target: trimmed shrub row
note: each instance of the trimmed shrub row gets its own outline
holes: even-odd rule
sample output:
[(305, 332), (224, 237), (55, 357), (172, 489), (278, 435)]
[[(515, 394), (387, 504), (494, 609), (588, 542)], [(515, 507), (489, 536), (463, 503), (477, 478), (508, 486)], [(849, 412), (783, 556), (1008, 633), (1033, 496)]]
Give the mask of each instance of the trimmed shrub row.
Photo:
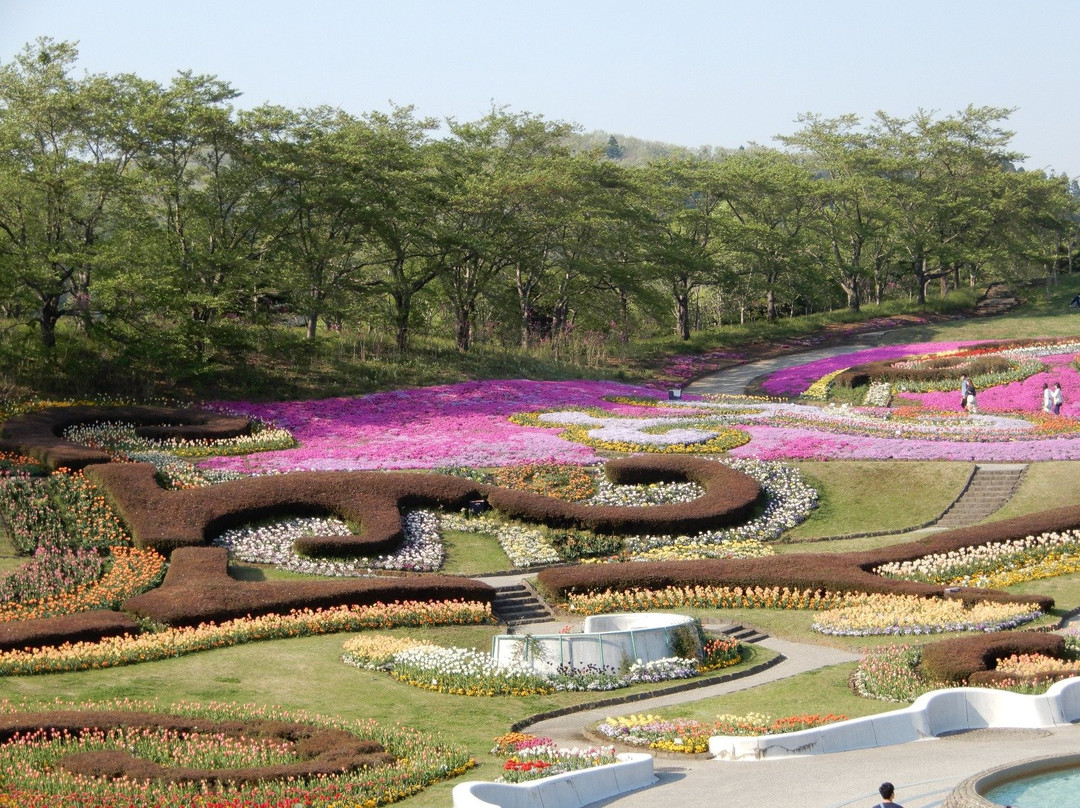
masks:
[(999, 632), (981, 635), (952, 638), (928, 644), (922, 650), (921, 669), (926, 678), (932, 681), (956, 684), (966, 681), (973, 685), (991, 684), (1006, 678), (1015, 678), (994, 670), (998, 661), (1016, 654), (1040, 654), (1053, 657), (1061, 657), (1065, 648), (1063, 637), (1057, 634), (1027, 631), (1023, 632)]
[(4, 622), (0, 623), (0, 652), (80, 642), (96, 642), (104, 638), (140, 633), (141, 629), (135, 619), (126, 614), (108, 610), (95, 610), (56, 617)]
[(248, 434), (251, 428), (250, 419), (184, 408), (142, 406), (108, 407), (85, 405), (48, 408), (16, 416), (0, 424), (0, 451), (11, 451), (30, 456), (54, 470), (61, 467), (77, 470), (93, 464), (109, 463), (113, 458), (106, 452), (70, 442), (61, 437), (64, 430), (75, 425), (106, 421), (135, 423), (137, 435), (155, 439), (226, 439)]
[[(895, 360), (887, 360), (867, 363), (847, 369), (833, 378), (833, 383), (841, 387), (851, 388), (866, 385), (873, 381), (881, 380), (893, 382), (914, 381), (934, 381), (958, 378), (960, 372), (973, 376), (1005, 372), (1012, 368), (1012, 363), (1004, 357), (995, 356), (983, 357), (943, 357), (932, 365), (921, 368), (904, 368), (894, 367)], [(955, 370), (957, 366), (963, 364), (967, 366), (961, 371)]]
[(315, 516), (335, 515), (361, 526), (361, 535), (305, 537), (295, 543), (297, 551), (311, 555), (371, 555), (391, 552), (404, 538), (400, 508), (426, 506), (458, 509), (483, 496), (483, 486), (461, 478), (435, 474), (363, 472), (304, 472), (241, 479), (203, 488), (167, 491), (159, 486), (153, 464), (123, 464), (114, 463), (87, 468), (87, 477), (101, 486), (130, 531), (136, 546), (154, 549), (166, 555), (178, 547), (203, 545), (227, 529), (275, 517), (304, 515)]
[(7, 742), (17, 735), (54, 730), (77, 736), (92, 728), (103, 730), (146, 727), (184, 733), (217, 733), (236, 738), (246, 737), (291, 742), (301, 762), (268, 766), (217, 770), (164, 766), (119, 750), (106, 750), (68, 755), (60, 759), (60, 766), (71, 774), (114, 779), (124, 777), (137, 780), (154, 780), (177, 783), (198, 782), (240, 784), (274, 780), (304, 779), (389, 765), (397, 761), (378, 742), (361, 739), (344, 730), (298, 723), (255, 719), (248, 721), (222, 721), (146, 712), (68, 710), (64, 711), (7, 714), (0, 717), (0, 739)]
[(704, 495), (687, 504), (645, 507), (588, 506), (534, 493), (488, 486), (454, 476), (400, 472), (300, 472), (236, 480), (204, 488), (170, 491), (160, 488), (152, 464), (99, 464), (85, 470), (88, 477), (103, 488), (129, 529), (136, 545), (166, 554), (178, 547), (203, 545), (227, 529), (271, 517), (332, 514), (361, 525), (362, 535), (307, 537), (294, 543), (298, 551), (312, 556), (369, 555), (391, 552), (403, 539), (401, 508), (426, 506), (460, 510), (470, 501), (486, 497), (492, 506), (505, 514), (555, 527), (588, 528), (601, 533), (688, 533), (730, 524), (749, 517), (762, 492), (756, 480), (717, 462), (685, 457), (634, 457), (608, 463), (608, 473), (616, 482), (695, 481), (707, 489)]
[(538, 574), (539, 582), (557, 597), (564, 597), (569, 593), (601, 592), (608, 589), (656, 589), (672, 586), (709, 585), (783, 587), (830, 592), (858, 592), (959, 597), (968, 602), (980, 600), (1035, 603), (1045, 611), (1053, 607), (1053, 598), (1040, 595), (1014, 595), (1000, 591), (975, 588), (958, 588), (948, 594), (943, 586), (924, 583), (894, 580), (876, 575), (873, 570), (884, 563), (908, 561), (928, 555), (988, 543), (998, 543), (1025, 536), (1080, 527), (1080, 506), (1071, 506), (998, 522), (939, 533), (915, 541), (868, 551), (833, 554), (789, 554), (763, 558), (702, 560), (686, 562), (639, 562), (545, 569)]
[(243, 582), (231, 578), (227, 572), (228, 557), (225, 548), (187, 547), (174, 550), (166, 577), (161, 586), (125, 601), (121, 608), (126, 612), (176, 627), (193, 626), (206, 622), (220, 622), (241, 617), (285, 613), (293, 609), (322, 609), (345, 605), (369, 605), (379, 602), (388, 603), (399, 600), (436, 601), (456, 599), (491, 603), (496, 591), (486, 583), (462, 577), (428, 574), (413, 574), (406, 576), (343, 579), (331, 581), (316, 580)]
[(761, 495), (760, 485), (752, 478), (723, 464), (698, 458), (674, 456), (634, 456), (611, 461), (605, 466), (605, 473), (612, 482), (623, 484), (647, 484), (661, 481), (694, 482), (705, 488), (705, 494), (688, 503), (642, 507), (618, 506), (591, 506), (568, 502), (530, 492), (503, 488), (492, 488), (488, 494), (488, 502), (497, 510), (510, 516), (559, 528), (582, 528), (605, 534), (674, 534), (699, 532), (743, 521), (750, 517)]

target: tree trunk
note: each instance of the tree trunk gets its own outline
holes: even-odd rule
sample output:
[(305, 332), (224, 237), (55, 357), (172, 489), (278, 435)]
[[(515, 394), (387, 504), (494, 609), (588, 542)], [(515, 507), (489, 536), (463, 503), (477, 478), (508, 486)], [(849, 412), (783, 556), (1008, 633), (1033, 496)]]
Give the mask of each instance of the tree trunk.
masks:
[(676, 311), (676, 331), (679, 337), (684, 341), (690, 339), (689, 296), (686, 292), (682, 292), (675, 295)]
[(60, 317), (59, 300), (59, 295), (49, 294), (43, 298), (39, 322), (41, 330), (41, 341), (46, 353), (51, 353), (56, 346), (56, 325)]
[(319, 316), (317, 312), (308, 313), (307, 320), (306, 340), (314, 340), (317, 335), (317, 327)]

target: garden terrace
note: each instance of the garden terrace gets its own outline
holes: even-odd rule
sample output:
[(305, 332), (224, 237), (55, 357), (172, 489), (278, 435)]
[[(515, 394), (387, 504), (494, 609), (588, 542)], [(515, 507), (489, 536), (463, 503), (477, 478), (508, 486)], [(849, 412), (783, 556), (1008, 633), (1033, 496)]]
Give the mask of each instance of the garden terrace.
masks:
[(63, 431), (75, 425), (106, 421), (117, 421), (135, 424), (137, 435), (153, 439), (220, 440), (248, 434), (252, 426), (249, 418), (183, 408), (140, 406), (112, 407), (76, 405), (47, 408), (13, 417), (0, 424), (0, 450), (13, 451), (30, 456), (54, 470), (61, 467), (80, 469), (92, 464), (109, 463), (114, 458), (104, 451), (74, 443), (63, 438)]
[(96, 642), (106, 637), (122, 636), (126, 634), (138, 634), (141, 630), (137, 622), (130, 615), (108, 610), (95, 610), (63, 616), (35, 619), (0, 622), (0, 651), (6, 651), (82, 642)]
[(951, 638), (928, 644), (922, 650), (921, 670), (928, 680), (956, 685), (966, 682), (974, 686), (990, 686), (1005, 679), (1017, 679), (1013, 676), (995, 670), (998, 661), (1018, 654), (1038, 654), (1058, 658), (1062, 656), (1065, 649), (1064, 638), (1059, 634), (1030, 632), (998, 632), (981, 635)]
[(611, 461), (604, 466), (607, 477), (615, 484), (648, 484), (662, 481), (693, 482), (702, 486), (706, 493), (688, 503), (647, 507), (613, 506), (587, 506), (529, 492), (504, 488), (492, 488), (488, 494), (488, 502), (497, 510), (510, 516), (559, 528), (583, 528), (606, 534), (666, 534), (695, 533), (737, 523), (750, 517), (761, 496), (761, 487), (752, 477), (720, 463), (699, 458), (670, 456), (650, 457), (635, 456)]
[(381, 602), (413, 600), (419, 601), (463, 600), (491, 603), (496, 590), (481, 581), (455, 576), (416, 574), (404, 576), (329, 580), (242, 582), (230, 577), (227, 570), (227, 551), (223, 548), (189, 547), (175, 550), (162, 586), (126, 600), (122, 605), (124, 611), (173, 626), (194, 626), (204, 622), (219, 622), (240, 617), (284, 613), (292, 609), (316, 609), (347, 605), (369, 605)]
[(16, 713), (0, 716), (0, 740), (7, 742), (20, 735), (56, 731), (78, 736), (91, 729), (150, 728), (181, 733), (220, 734), (228, 737), (288, 741), (299, 760), (295, 763), (235, 769), (204, 769), (164, 766), (120, 750), (103, 750), (70, 755), (60, 758), (59, 765), (70, 774), (115, 779), (157, 780), (175, 783), (228, 783), (233, 785), (271, 780), (307, 779), (393, 764), (395, 760), (378, 742), (361, 739), (344, 730), (305, 724), (260, 719), (219, 721), (159, 713), (69, 710), (50, 712)]

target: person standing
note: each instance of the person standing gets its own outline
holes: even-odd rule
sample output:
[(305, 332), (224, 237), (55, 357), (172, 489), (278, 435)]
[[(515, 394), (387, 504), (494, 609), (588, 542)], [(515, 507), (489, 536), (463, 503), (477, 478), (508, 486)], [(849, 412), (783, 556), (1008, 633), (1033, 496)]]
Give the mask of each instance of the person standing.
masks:
[(873, 807), (875, 808), (903, 808), (903, 806), (893, 800), (895, 790), (892, 782), (883, 782), (878, 790), (882, 801)]
[(1050, 414), (1052, 412), (1053, 404), (1053, 393), (1046, 382), (1043, 386), (1043, 401), (1042, 408), (1043, 412)]
[(968, 397), (972, 390), (972, 386), (966, 374), (962, 374), (960, 378), (961, 408), (966, 410), (968, 402)]
[(1053, 414), (1059, 415), (1064, 401), (1062, 392), (1060, 382), (1056, 382), (1054, 388), (1052, 396), (1052, 403), (1053, 401), (1052, 410)]

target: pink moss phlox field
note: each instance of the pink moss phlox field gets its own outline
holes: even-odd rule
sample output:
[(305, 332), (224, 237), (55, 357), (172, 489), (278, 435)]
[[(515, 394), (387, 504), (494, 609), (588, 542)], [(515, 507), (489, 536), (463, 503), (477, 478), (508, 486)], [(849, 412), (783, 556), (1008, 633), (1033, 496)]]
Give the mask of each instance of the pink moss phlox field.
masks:
[[(977, 391), (979, 412), (1037, 412), (1042, 410), (1044, 382), (1053, 388), (1056, 382), (1061, 384), (1065, 401), (1060, 415), (1080, 417), (1080, 374), (1071, 364), (1075, 353), (1040, 355), (1040, 360), (1047, 366), (1047, 370), (1033, 375), (1024, 380)], [(925, 393), (900, 393), (896, 398), (921, 401), (926, 408), (959, 410), (958, 392), (948, 391)]]
[(209, 460), (200, 465), (246, 472), (284, 472), (300, 470), (360, 470), (429, 468), (455, 466), (496, 466), (553, 462), (592, 464), (602, 460), (595, 450), (560, 438), (560, 430), (517, 426), (506, 419), (514, 413), (557, 407), (597, 407), (616, 414), (638, 414), (643, 408), (604, 402), (604, 396), (657, 398), (658, 392), (645, 387), (601, 381), (560, 381), (494, 380), (378, 393), (362, 397), (274, 403), (218, 402), (214, 407), (263, 419), (290, 430), (300, 445), (293, 449)]
[[(832, 372), (872, 362), (895, 359), (922, 354), (947, 351), (988, 341), (914, 343), (862, 350), (822, 359), (778, 371), (762, 383), (762, 388), (768, 395), (783, 396), (796, 396), (806, 391), (812, 383)], [(982, 407), (982, 398), (978, 401)]]

